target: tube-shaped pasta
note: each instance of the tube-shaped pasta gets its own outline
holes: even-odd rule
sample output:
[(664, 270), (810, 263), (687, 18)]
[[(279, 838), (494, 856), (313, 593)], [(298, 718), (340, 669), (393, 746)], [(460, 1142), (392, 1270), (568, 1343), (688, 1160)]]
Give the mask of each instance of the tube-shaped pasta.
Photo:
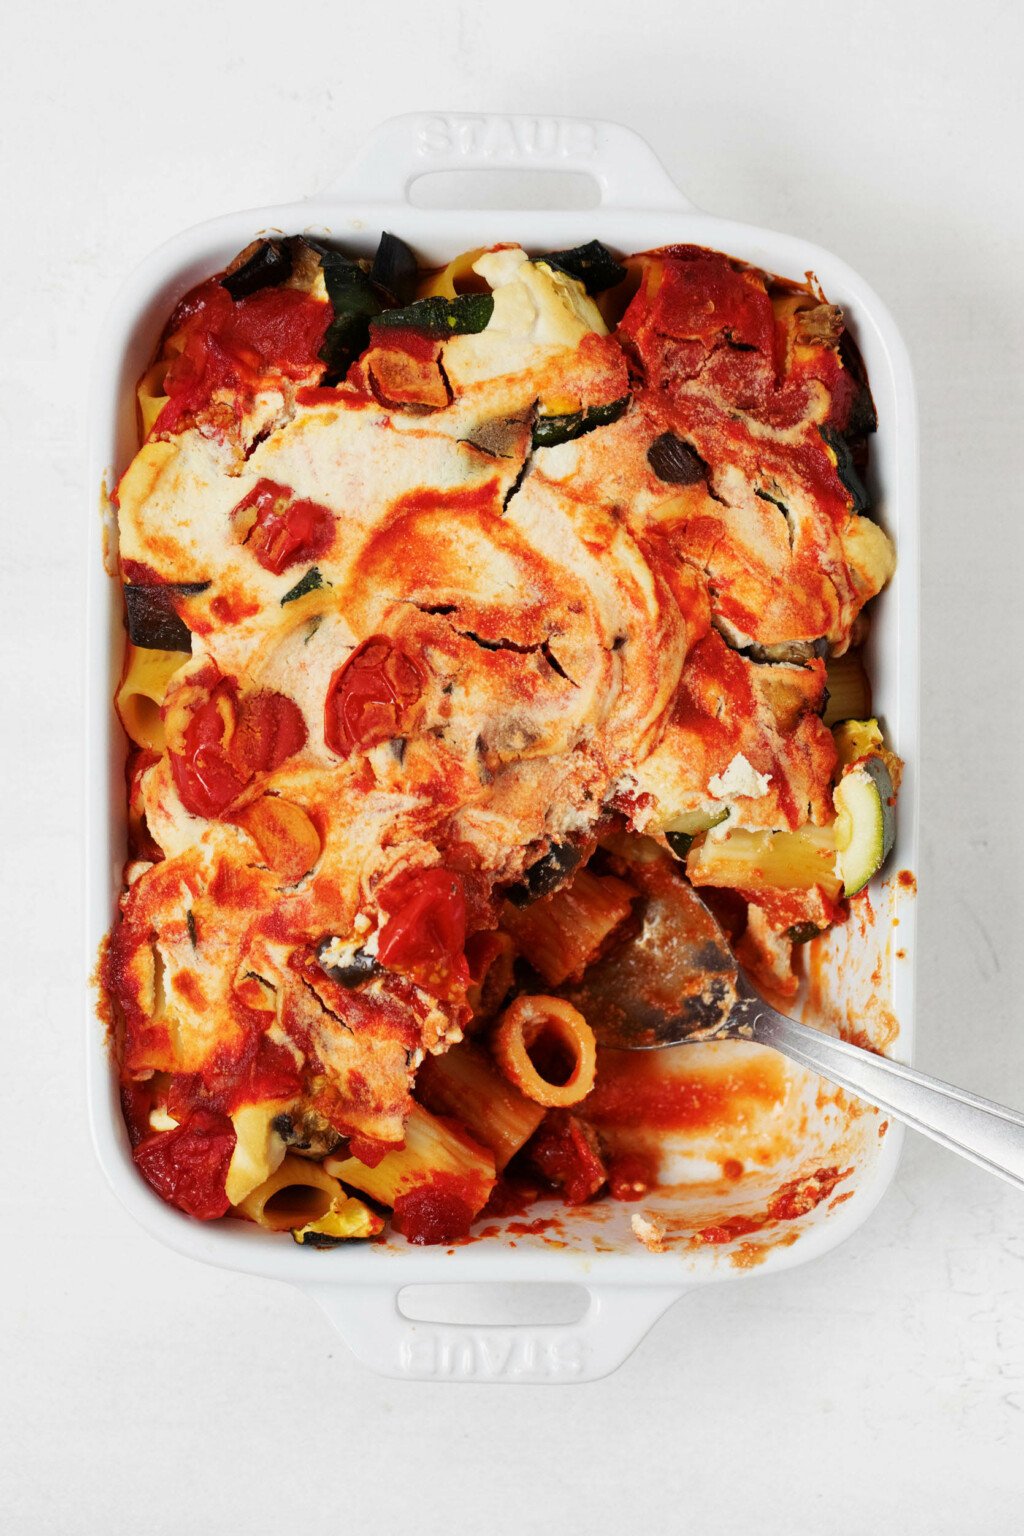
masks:
[(505, 902), (501, 917), (502, 927), (512, 934), (518, 948), (534, 968), (552, 987), (580, 976), (588, 963), (596, 958), (607, 938), (629, 914), (636, 892), (631, 886), (612, 876), (598, 876), (588, 869), (581, 869), (570, 884), (521, 910)]
[(406, 1123), (404, 1146), (386, 1154), (373, 1168), (354, 1157), (325, 1159), (323, 1166), (329, 1173), (384, 1204), (394, 1206), (397, 1200), (418, 1187), (447, 1177), (458, 1181), (460, 1192), (475, 1214), (486, 1202), (495, 1181), (495, 1162), (493, 1154), (452, 1123), (440, 1120), (416, 1103)]
[(189, 659), (189, 652), (167, 651), (137, 647), (128, 643), (125, 675), (116, 697), (117, 710), (126, 733), (133, 742), (142, 747), (159, 752), (163, 750), (165, 743), (164, 725), (160, 712), (171, 676)]
[(163, 358), (151, 366), (143, 376), (137, 388), (137, 398), (140, 412), (143, 438), (147, 437), (164, 407), (168, 402), (168, 398), (164, 391), (164, 381), (168, 368), (168, 360)]
[(473, 271), (473, 263), (484, 254), (486, 248), (480, 247), (462, 253), (454, 258), (444, 267), (429, 275), (418, 287), (418, 297), (440, 296), (449, 299), (456, 297), (458, 293), (488, 291), (488, 286), (480, 276)]
[(286, 1145), (273, 1128), (274, 1118), (290, 1106), (291, 1100), (278, 1099), (242, 1106), (230, 1115), (237, 1137), (228, 1170), (225, 1188), (229, 1202), (236, 1207), (278, 1170), (286, 1154)]
[(436, 1114), (450, 1117), (462, 1123), (474, 1139), (493, 1152), (496, 1167), (499, 1173), (536, 1130), (545, 1113), (542, 1107), (522, 1094), (498, 1069), (485, 1049), (465, 1041), (439, 1056), (427, 1055), (419, 1069), (416, 1091), (426, 1106)]
[(333, 1208), (347, 1198), (339, 1183), (320, 1164), (288, 1154), (273, 1173), (238, 1203), (234, 1210), (269, 1230), (282, 1231), (303, 1227), (324, 1217)]
[[(566, 1001), (553, 996), (518, 996), (503, 1014), (492, 1037), (492, 1049), (502, 1072), (519, 1091), (545, 1108), (566, 1107), (579, 1103), (593, 1088), (596, 1071), (596, 1044), (593, 1032), (582, 1015)], [(551, 1081), (542, 1075), (530, 1054), (531, 1048), (549, 1045), (572, 1060), (572, 1068), (562, 1083)]]

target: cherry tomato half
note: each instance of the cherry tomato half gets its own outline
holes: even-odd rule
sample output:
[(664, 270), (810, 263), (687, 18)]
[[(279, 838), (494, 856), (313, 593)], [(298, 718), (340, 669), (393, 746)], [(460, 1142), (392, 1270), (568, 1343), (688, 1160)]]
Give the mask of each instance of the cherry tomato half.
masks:
[(405, 975), (431, 994), (445, 1000), (462, 999), (471, 977), (465, 955), (467, 910), (461, 876), (443, 868), (412, 871), (395, 877), (378, 894), (379, 905), (388, 918), (380, 933), (377, 957), (381, 965)]
[(307, 732), (301, 712), (292, 700), (277, 692), (261, 691), (247, 696), (240, 703), (232, 680), (221, 678), (192, 714), (184, 733), (183, 752), (169, 752), (173, 777), (183, 804), (193, 814), (213, 819), (220, 816), (243, 790), (257, 772), (272, 772), (305, 744)]
[(235, 731), (231, 744), (231, 761), (248, 779), (258, 772), (271, 772), (306, 745), (307, 733), (303, 715), (292, 699), (276, 691), (262, 690), (245, 696), (240, 703)]
[(156, 1132), (142, 1139), (133, 1150), (134, 1160), (147, 1181), (166, 1202), (201, 1220), (210, 1220), (224, 1215), (229, 1205), (225, 1189), (228, 1168), (234, 1151), (236, 1136), (232, 1121), (226, 1116), (203, 1109), (196, 1109), (174, 1130)]
[(261, 479), (234, 510), (232, 516), (237, 521), (247, 520), (247, 514), (254, 513), (254, 521), (244, 540), (246, 547), (264, 569), (280, 575), (289, 566), (318, 559), (329, 547), (334, 535), (336, 517), (328, 508), (308, 499), (292, 500), (291, 489), (268, 479)]
[(421, 665), (385, 636), (373, 636), (361, 643), (331, 678), (325, 703), (324, 737), (327, 747), (339, 756), (347, 756), (355, 751), (362, 751), (400, 734), (403, 714), (419, 699), (426, 682), (426, 675)]
[(185, 730), (183, 753), (169, 752), (173, 778), (183, 805), (195, 815), (215, 819), (240, 794), (246, 783), (246, 775), (235, 768), (228, 751), (236, 716), (236, 690), (230, 680), (222, 678), (211, 691), (207, 699), (193, 711)]

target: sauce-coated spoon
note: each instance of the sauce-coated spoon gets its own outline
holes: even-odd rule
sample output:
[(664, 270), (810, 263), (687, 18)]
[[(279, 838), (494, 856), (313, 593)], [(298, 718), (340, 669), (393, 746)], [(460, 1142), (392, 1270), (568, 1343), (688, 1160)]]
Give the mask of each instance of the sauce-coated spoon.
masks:
[(773, 1048), (991, 1172), (1024, 1189), (1024, 1115), (793, 1020), (774, 1009), (755, 991), (736, 962), (720, 925), (693, 889), (678, 876), (661, 868), (645, 881), (641, 927), (626, 945), (589, 968), (581, 983), (560, 990), (586, 1016), (600, 1045), (617, 1049), (648, 1050), (707, 1040), (742, 1039)]

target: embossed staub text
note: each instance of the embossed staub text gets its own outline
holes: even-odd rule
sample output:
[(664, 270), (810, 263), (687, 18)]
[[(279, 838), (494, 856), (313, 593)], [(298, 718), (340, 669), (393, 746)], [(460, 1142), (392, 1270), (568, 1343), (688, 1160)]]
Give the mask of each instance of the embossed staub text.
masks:
[(427, 1379), (541, 1381), (573, 1380), (580, 1376), (585, 1364), (584, 1342), (578, 1337), (556, 1332), (544, 1335), (517, 1331), (460, 1331), (457, 1335), (440, 1332), (425, 1333), (422, 1337), (403, 1339), (399, 1351), (399, 1363), (404, 1374)]
[(417, 135), (417, 152), (425, 159), (457, 156), (475, 160), (516, 161), (586, 160), (597, 152), (596, 127), (590, 122), (572, 119), (457, 115), (443, 116), (437, 115), (424, 120)]

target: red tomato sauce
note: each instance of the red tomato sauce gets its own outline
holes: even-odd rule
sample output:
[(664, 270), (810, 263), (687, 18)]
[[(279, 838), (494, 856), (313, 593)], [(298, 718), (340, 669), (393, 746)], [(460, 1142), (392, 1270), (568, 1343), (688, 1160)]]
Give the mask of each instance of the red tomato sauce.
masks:
[(452, 1174), (435, 1173), (428, 1182), (398, 1196), (394, 1207), (393, 1226), (409, 1242), (418, 1245), (434, 1245), (452, 1242), (468, 1236), (479, 1198), (479, 1188), (477, 1184)]
[(211, 1220), (224, 1215), (229, 1207), (225, 1184), (236, 1141), (234, 1126), (226, 1116), (197, 1108), (175, 1129), (153, 1133), (139, 1142), (132, 1152), (135, 1162), (151, 1187), (167, 1202), (201, 1220)]
[(757, 1061), (742, 1069), (686, 1074), (668, 1070), (642, 1053), (600, 1052), (596, 1085), (583, 1105), (587, 1121), (599, 1128), (638, 1127), (669, 1131), (710, 1131), (717, 1127), (734, 1125), (749, 1116), (752, 1100), (769, 1107), (780, 1101), (785, 1092), (785, 1071), (769, 1061)]
[(787, 1182), (776, 1191), (763, 1212), (752, 1215), (738, 1215), (698, 1231), (695, 1238), (702, 1244), (721, 1245), (760, 1230), (770, 1223), (797, 1219), (807, 1214), (831, 1195), (837, 1184), (850, 1175), (853, 1168), (841, 1170), (834, 1166), (817, 1169), (813, 1174)]
[(260, 480), (232, 511), (232, 520), (241, 527), (252, 520), (244, 535), (243, 543), (262, 567), (276, 575), (298, 563), (308, 563), (322, 556), (333, 541), (337, 521), (330, 509), (309, 499), (292, 500), (291, 488), (264, 478)]
[(210, 405), (217, 390), (225, 389), (251, 396), (259, 389), (279, 378), (300, 379), (323, 366), (317, 357), (332, 314), (329, 303), (285, 287), (266, 288), (235, 301), (217, 281), (198, 286), (179, 306), (171, 322), (170, 334), (184, 341), (181, 351), (170, 360), (163, 386), (169, 400), (154, 424), (154, 432), (179, 431), (186, 421)]

